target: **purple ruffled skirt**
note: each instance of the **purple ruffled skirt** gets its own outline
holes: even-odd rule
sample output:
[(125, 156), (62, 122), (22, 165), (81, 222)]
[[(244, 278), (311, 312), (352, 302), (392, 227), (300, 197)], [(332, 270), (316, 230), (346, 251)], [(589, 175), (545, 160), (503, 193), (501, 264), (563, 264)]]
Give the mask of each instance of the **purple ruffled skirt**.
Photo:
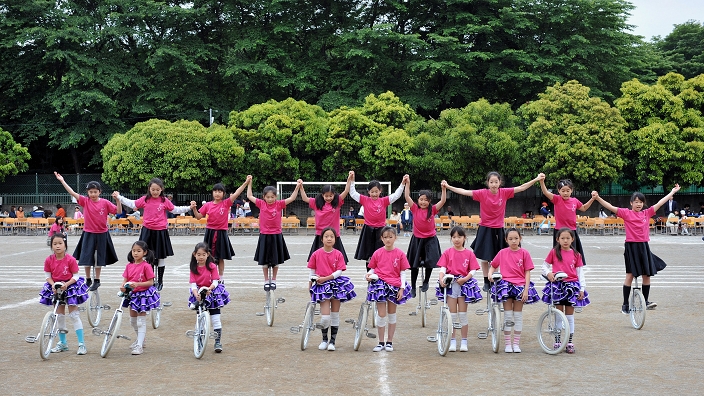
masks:
[[(209, 309), (215, 309), (220, 308), (226, 305), (230, 302), (230, 297), (223, 284), (219, 284), (216, 288), (212, 290), (210, 294), (205, 297), (207, 305), (205, 306)], [(189, 304), (192, 304), (196, 305), (197, 303), (196, 299), (189, 290)]]
[(127, 307), (139, 313), (144, 312), (148, 312), (160, 306), (160, 296), (156, 287), (152, 286), (147, 289), (147, 290), (131, 293), (130, 300), (125, 300), (122, 306)]
[[(524, 286), (518, 286), (502, 279), (492, 286), (491, 291), (493, 297), (498, 298), (498, 302), (503, 302), (509, 299), (519, 300), (524, 290)], [(530, 282), (528, 292), (528, 299), (524, 304), (531, 304), (541, 300), (540, 298), (533, 282)]]
[[(483, 299), (482, 292), (478, 285), (477, 280), (473, 277), (460, 286), (460, 297), (464, 297), (465, 303), (476, 303)], [(443, 288), (438, 286), (436, 289), (436, 296), (439, 301), (444, 301), (444, 297)], [(460, 276), (457, 274), (455, 277), (455, 283)], [(450, 290), (448, 290), (448, 295), (450, 294)]]
[[(67, 295), (67, 305), (72, 306), (76, 306), (82, 304), (88, 300), (88, 288), (85, 283), (84, 278), (80, 277), (77, 281), (68, 287), (66, 291)], [(53, 295), (51, 286), (47, 281), (39, 294), (40, 297), (39, 302), (42, 304), (52, 306), (52, 299)]]
[[(577, 280), (570, 282), (548, 282), (542, 291), (543, 293), (542, 301), (547, 304), (550, 304), (551, 299), (558, 305), (569, 305), (577, 307), (584, 307), (590, 304), (587, 291), (584, 292), (584, 299), (580, 300), (578, 298), (579, 296), (580, 284)], [(558, 304), (558, 302), (562, 302), (564, 304)]]
[(311, 301), (317, 303), (326, 300), (335, 299), (341, 302), (346, 302), (355, 298), (357, 293), (354, 290), (354, 286), (348, 277), (344, 276), (339, 276), (338, 278), (329, 280), (321, 284), (314, 283), (310, 288), (311, 296)]
[(388, 301), (398, 305), (404, 304), (411, 296), (411, 287), (410, 283), (407, 283), (402, 297), (399, 301), (397, 298), (398, 292), (400, 288), (388, 284), (380, 279), (375, 280), (377, 281), (370, 282), (367, 292), (367, 301), (384, 302)]

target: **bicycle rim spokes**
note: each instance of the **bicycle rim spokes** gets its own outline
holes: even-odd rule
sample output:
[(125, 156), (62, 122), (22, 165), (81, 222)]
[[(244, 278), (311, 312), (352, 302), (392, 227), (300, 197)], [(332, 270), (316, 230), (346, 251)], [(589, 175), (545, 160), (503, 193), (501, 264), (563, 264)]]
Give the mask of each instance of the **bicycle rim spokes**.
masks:
[(100, 321), (102, 313), (102, 307), (100, 298), (98, 290), (89, 292), (89, 305), (87, 311), (88, 320), (91, 327), (97, 327)]
[(361, 306), (357, 321), (355, 324), (355, 334), (354, 343), (353, 347), (356, 352), (360, 347), (362, 338), (365, 332), (368, 316), (369, 308), (368, 303), (364, 302)]
[(47, 312), (42, 322), (39, 335), (39, 339), (40, 357), (44, 360), (48, 359), (48, 358), (51, 353), (51, 349), (53, 341), (56, 336), (56, 315), (52, 312)]
[(427, 301), (427, 293), (425, 292), (420, 292), (419, 299), (420, 305), (421, 319), (421, 323), (422, 327), (426, 327)]
[(644, 325), (646, 312), (646, 304), (645, 299), (641, 293), (640, 289), (633, 289), (630, 301), (629, 312), (632, 326), (637, 330), (641, 329)]
[(267, 326), (272, 326), (274, 322), (275, 302), (275, 290), (271, 290), (266, 293), (266, 298), (265, 313), (267, 321)]
[(492, 341), (492, 350), (494, 353), (498, 353), (502, 326), (501, 325), (501, 318), (500, 309), (498, 305), (494, 305), (489, 312), (490, 324), (490, 330)]
[(315, 303), (309, 302), (307, 306), (306, 311), (304, 318), (303, 325), (303, 330), (301, 340), (301, 350), (306, 350), (310, 337), (311, 332), (315, 329), (314, 322)]
[(104, 359), (108, 354), (113, 345), (120, 327), (122, 316), (122, 312), (118, 310), (115, 313), (106, 331), (100, 354)]
[[(566, 317), (563, 312), (553, 307), (549, 307), (547, 311), (540, 316), (537, 326), (537, 335), (539, 343), (544, 352), (550, 354), (557, 354), (563, 351), (567, 344), (569, 329), (569, 325)], [(560, 345), (556, 348), (555, 346), (558, 340)]]
[(437, 345), (438, 351), (441, 356), (445, 356), (449, 350), (451, 335), (453, 328), (450, 313), (448, 308), (442, 307), (440, 314), (440, 318), (437, 333)]
[(200, 312), (197, 316), (194, 338), (194, 356), (199, 359), (203, 356), (205, 349), (206, 348), (210, 330), (209, 329), (210, 321), (209, 312), (205, 311), (204, 312)]

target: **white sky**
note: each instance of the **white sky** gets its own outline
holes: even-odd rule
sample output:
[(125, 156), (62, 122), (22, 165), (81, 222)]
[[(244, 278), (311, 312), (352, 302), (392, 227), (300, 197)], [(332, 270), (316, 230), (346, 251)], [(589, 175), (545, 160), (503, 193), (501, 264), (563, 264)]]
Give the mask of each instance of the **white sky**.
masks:
[(635, 26), (632, 33), (643, 36), (648, 42), (655, 34), (664, 37), (672, 31), (674, 24), (681, 24), (691, 19), (699, 21), (700, 23), (704, 22), (704, 0), (628, 0), (636, 7), (631, 13), (628, 23)]

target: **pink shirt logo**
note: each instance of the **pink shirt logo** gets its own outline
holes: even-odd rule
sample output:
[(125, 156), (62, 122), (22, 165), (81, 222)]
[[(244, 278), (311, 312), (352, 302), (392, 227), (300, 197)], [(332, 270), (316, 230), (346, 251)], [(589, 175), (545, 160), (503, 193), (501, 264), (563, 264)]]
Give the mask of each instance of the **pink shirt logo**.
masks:
[(224, 209), (222, 206), (219, 210), (219, 214), (222, 215), (224, 214)]
[(68, 275), (69, 273), (69, 269), (68, 264), (65, 264), (62, 275)]
[(463, 263), (463, 266), (466, 270), (469, 266), (469, 259), (465, 259)]
[(497, 202), (497, 206), (502, 206), (503, 202), (503, 198), (499, 198), (499, 200)]
[(519, 267), (523, 267), (523, 259), (519, 259), (517, 263), (518, 268)]
[(572, 204), (570, 211), (571, 209), (571, 211), (576, 213), (576, 204)]
[(157, 207), (157, 211), (160, 212), (162, 212), (164, 208), (164, 206), (165, 205), (161, 204)]
[(99, 214), (100, 216), (104, 216), (105, 214), (105, 209), (102, 205), (99, 210)]
[(399, 259), (397, 258), (395, 258), (393, 262), (393, 266), (394, 268), (398, 267), (399, 263), (398, 265)]

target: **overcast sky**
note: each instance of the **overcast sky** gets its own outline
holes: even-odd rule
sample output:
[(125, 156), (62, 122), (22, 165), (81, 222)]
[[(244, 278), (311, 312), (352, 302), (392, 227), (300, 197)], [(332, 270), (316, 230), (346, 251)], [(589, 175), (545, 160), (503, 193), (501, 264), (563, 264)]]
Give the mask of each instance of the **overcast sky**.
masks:
[(674, 24), (680, 24), (692, 19), (700, 22), (704, 22), (704, 0), (629, 0), (636, 8), (630, 13), (632, 14), (628, 21), (632, 25), (636, 25), (632, 33), (643, 36), (649, 41), (655, 35), (665, 36), (671, 32)]

